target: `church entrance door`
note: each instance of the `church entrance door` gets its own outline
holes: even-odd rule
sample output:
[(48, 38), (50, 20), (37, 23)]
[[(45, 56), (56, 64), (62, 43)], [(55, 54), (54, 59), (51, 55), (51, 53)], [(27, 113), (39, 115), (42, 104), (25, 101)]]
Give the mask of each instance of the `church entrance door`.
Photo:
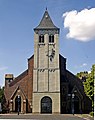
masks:
[(20, 113), (21, 111), (21, 99), (20, 95), (18, 100), (18, 96), (16, 96), (15, 101), (15, 112), (18, 112), (18, 108)]
[(74, 113), (80, 113), (79, 103), (79, 99), (76, 95), (74, 98)]
[(42, 98), (41, 101), (41, 113), (52, 113), (52, 99), (50, 97), (46, 96)]

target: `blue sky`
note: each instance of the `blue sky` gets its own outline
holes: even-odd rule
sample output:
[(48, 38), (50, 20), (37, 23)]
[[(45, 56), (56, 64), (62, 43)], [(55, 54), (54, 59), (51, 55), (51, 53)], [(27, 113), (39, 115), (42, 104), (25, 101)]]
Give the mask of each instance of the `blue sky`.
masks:
[[(95, 53), (94, 55), (95, 47), (95, 38), (94, 34), (89, 34), (93, 37), (89, 36), (88, 32), (92, 32), (88, 30), (86, 35), (84, 36), (88, 35), (88, 39), (84, 42), (83, 37), (81, 34), (76, 34), (77, 28), (76, 30), (75, 28), (73, 32), (72, 26), (79, 25), (80, 21), (79, 20), (75, 21), (76, 17), (81, 20), (83, 19), (77, 16), (80, 15), (81, 16), (82, 11), (86, 9), (90, 11), (93, 8), (95, 8), (95, 0), (0, 0), (0, 86), (4, 85), (4, 74), (8, 73), (12, 73), (15, 77), (27, 69), (27, 59), (33, 55), (34, 51), (34, 33), (33, 28), (35, 28), (39, 23), (45, 11), (46, 7), (48, 8), (48, 11), (55, 25), (60, 28), (60, 38), (59, 42), (60, 48), (60, 52), (63, 56), (67, 58), (67, 69), (71, 71), (72, 73), (76, 74), (77, 72), (84, 71), (90, 71), (92, 64), (95, 64)], [(95, 30), (95, 23), (88, 20), (86, 18), (86, 22), (89, 21), (91, 23), (93, 23), (92, 28), (90, 25), (91, 30)], [(84, 27), (83, 28), (78, 30), (84, 30), (85, 32), (88, 28), (82, 25), (81, 24), (80, 28)], [(71, 21), (71, 19), (65, 19), (70, 17), (69, 14), (74, 16), (74, 21)], [(72, 14), (71, 10), (72, 11), (74, 11), (74, 10), (78, 12), (76, 14)], [(91, 18), (94, 20), (95, 12), (93, 9), (94, 16)], [(66, 37), (69, 31), (70, 34), (69, 37)]]

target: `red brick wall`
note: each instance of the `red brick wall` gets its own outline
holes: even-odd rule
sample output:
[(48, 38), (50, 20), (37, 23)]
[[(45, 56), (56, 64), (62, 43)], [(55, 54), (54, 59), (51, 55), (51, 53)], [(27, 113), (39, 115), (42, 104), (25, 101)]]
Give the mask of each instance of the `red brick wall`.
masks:
[(32, 93), (33, 89), (32, 91), (33, 87), (33, 67), (34, 57), (33, 56), (29, 59), (28, 60), (28, 70), (27, 70), (14, 79), (9, 85), (7, 81), (6, 83), (7, 79), (5, 82), (6, 82), (5, 89), (4, 91), (5, 97), (7, 101), (7, 104), (9, 100), (10, 102), (10, 98), (18, 86), (20, 87), (18, 88), (22, 88), (21, 89), (25, 95), (28, 99), (28, 110), (30, 113), (30, 105), (32, 101)]
[(31, 111), (30, 106), (32, 104), (32, 100), (33, 86), (33, 75), (34, 61), (34, 56), (33, 56), (29, 59), (28, 60), (28, 78), (29, 76), (28, 83), (28, 101), (30, 105), (28, 107), (30, 113)]

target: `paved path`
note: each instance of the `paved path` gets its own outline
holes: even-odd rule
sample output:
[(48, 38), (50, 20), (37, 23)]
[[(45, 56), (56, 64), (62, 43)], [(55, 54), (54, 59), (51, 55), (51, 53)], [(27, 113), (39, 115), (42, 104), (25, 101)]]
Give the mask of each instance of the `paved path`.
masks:
[(28, 119), (33, 120), (93, 120), (95, 119), (91, 119), (89, 118), (90, 119), (81, 118), (79, 115), (79, 117), (76, 115), (67, 114), (55, 115), (44, 115), (46, 114), (42, 115), (38, 115), (26, 114), (25, 115), (21, 114), (20, 115), (14, 114), (0, 114), (0, 119), (3, 119), (1, 120), (6, 119), (16, 119), (14, 120), (19, 119), (23, 119), (23, 120), (27, 119), (30, 120)]

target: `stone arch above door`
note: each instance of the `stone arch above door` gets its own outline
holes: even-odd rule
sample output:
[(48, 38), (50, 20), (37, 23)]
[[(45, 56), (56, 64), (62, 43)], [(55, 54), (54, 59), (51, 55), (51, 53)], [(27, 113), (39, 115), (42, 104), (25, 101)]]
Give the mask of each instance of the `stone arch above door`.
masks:
[(21, 98), (21, 113), (26, 113), (26, 101), (27, 99), (24, 93), (20, 87), (18, 86), (15, 90), (10, 98), (10, 110), (11, 112), (16, 111), (17, 112), (15, 107), (16, 107), (15, 103), (16, 105), (16, 100), (17, 96), (20, 96)]
[(44, 96), (41, 100), (41, 113), (46, 113), (47, 114), (52, 113), (52, 99), (50, 97), (46, 96)]
[(74, 109), (75, 113), (81, 113), (83, 108), (82, 107), (83, 96), (77, 86), (75, 85), (71, 93), (74, 94)]

